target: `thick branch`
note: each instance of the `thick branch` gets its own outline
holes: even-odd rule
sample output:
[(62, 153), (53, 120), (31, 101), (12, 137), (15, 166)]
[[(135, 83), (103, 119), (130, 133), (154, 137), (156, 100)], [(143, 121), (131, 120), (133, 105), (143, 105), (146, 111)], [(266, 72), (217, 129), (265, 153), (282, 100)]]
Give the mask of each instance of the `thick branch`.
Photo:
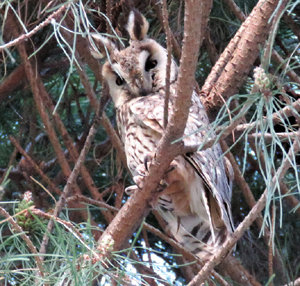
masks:
[[(221, 74), (213, 77), (209, 76), (204, 86), (201, 94), (203, 103), (208, 111), (214, 107), (222, 105), (228, 98), (236, 93), (243, 83), (253, 64), (259, 53), (259, 47), (263, 44), (267, 37), (270, 26), (269, 20), (273, 13), (279, 2), (278, 0), (260, 0), (250, 15), (240, 28), (232, 42), (238, 42), (234, 52), (232, 53), (232, 46), (229, 45), (231, 49), (226, 48), (216, 65), (217, 66), (225, 66)], [(232, 57), (228, 62), (223, 60), (224, 57), (228, 58), (228, 54), (232, 54)], [(286, 4), (286, 0), (282, 5)], [(227, 62), (226, 66), (223, 62)]]
[(145, 216), (149, 213), (150, 209), (149, 205), (153, 197), (159, 182), (165, 171), (173, 159), (176, 153), (179, 144), (170, 144), (173, 140), (181, 137), (184, 131), (190, 105), (190, 100), (193, 89), (194, 81), (194, 74), (196, 66), (200, 42), (204, 35), (203, 31), (205, 28), (211, 6), (211, 1), (189, 1), (186, 1), (185, 27), (184, 28), (185, 34), (178, 87), (178, 93), (175, 99), (174, 108), (174, 114), (170, 120), (166, 131), (162, 139), (159, 143), (157, 150), (156, 161), (150, 168), (149, 175), (145, 181), (144, 188), (140, 191), (135, 192), (125, 204), (115, 218), (108, 227), (101, 238), (102, 241), (109, 238), (114, 240), (114, 250), (122, 248), (123, 243), (127, 241)]

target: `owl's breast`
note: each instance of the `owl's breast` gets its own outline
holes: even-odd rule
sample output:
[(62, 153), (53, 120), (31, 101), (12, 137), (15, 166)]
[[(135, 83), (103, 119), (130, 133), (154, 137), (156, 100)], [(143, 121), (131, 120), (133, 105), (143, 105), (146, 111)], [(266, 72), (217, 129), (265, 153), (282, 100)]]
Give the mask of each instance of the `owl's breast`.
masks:
[(126, 155), (128, 168), (129, 168), (133, 176), (138, 175), (136, 169), (139, 165), (144, 164), (144, 159), (147, 154), (155, 152), (158, 142), (162, 136), (160, 134), (149, 127), (143, 124), (136, 115), (131, 113), (130, 109), (123, 105), (123, 108), (118, 109), (117, 116), (117, 122), (119, 131), (124, 147)]

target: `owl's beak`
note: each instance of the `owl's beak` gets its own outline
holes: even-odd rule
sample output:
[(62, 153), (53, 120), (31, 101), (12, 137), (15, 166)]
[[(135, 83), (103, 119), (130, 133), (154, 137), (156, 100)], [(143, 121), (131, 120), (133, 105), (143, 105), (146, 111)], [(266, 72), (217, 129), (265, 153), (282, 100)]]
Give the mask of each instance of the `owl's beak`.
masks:
[(148, 78), (144, 78), (140, 73), (135, 75), (133, 82), (133, 86), (137, 87), (135, 89), (138, 93), (139, 96), (144, 96), (148, 95), (151, 91), (152, 84)]
[(145, 96), (149, 94), (149, 91), (143, 88), (140, 90), (140, 96)]

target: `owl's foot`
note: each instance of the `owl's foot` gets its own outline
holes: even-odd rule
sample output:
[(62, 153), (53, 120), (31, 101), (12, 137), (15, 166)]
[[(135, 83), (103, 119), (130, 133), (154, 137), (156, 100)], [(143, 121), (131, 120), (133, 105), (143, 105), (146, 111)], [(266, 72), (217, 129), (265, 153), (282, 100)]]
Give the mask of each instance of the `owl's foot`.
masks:
[[(144, 186), (145, 177), (149, 176), (148, 175), (148, 169), (147, 171), (144, 165), (140, 165), (137, 169), (138, 175), (133, 177), (133, 181), (135, 182), (136, 186), (135, 190), (136, 189), (142, 189)], [(159, 184), (157, 191), (160, 192), (161, 192), (170, 185), (163, 179), (162, 179)], [(128, 187), (133, 190), (134, 190), (133, 186)]]
[(153, 153), (147, 153), (145, 157), (144, 158), (144, 167), (147, 172), (149, 172), (149, 168), (151, 164), (151, 162), (153, 158), (154, 156), (155, 158), (155, 152), (153, 156)]
[[(136, 170), (138, 174), (138, 175), (133, 177), (134, 182), (135, 182), (138, 187), (138, 188), (142, 189), (144, 185), (144, 180), (147, 175), (148, 175), (151, 162), (155, 154), (148, 153), (144, 158), (144, 164), (139, 165)], [(166, 171), (164, 176), (160, 182), (158, 187), (156, 191), (161, 192), (165, 190), (169, 185), (168, 181), (166, 179), (168, 174), (174, 170), (175, 170), (176, 166), (176, 164), (172, 163), (171, 164), (167, 171)]]
[[(135, 191), (143, 188), (144, 186), (144, 181), (146, 176), (148, 175), (152, 159), (154, 158), (155, 154), (156, 153), (147, 153), (147, 154), (144, 158), (144, 162), (136, 168), (137, 175), (133, 177), (133, 181), (134, 181), (136, 185), (130, 186), (125, 189), (126, 194), (130, 195)], [(157, 189), (157, 192), (163, 192), (169, 185), (167, 178), (169, 173), (175, 170), (177, 166), (177, 164), (175, 163), (171, 163), (164, 176), (160, 182)]]
[(133, 179), (133, 180), (136, 185), (129, 186), (125, 189), (125, 193), (130, 196), (134, 192), (143, 188), (144, 184), (144, 180), (147, 175), (148, 171), (145, 170), (145, 166), (143, 165), (141, 165), (137, 167), (136, 172), (137, 170), (138, 175), (134, 176)]
[[(151, 162), (153, 158), (154, 156), (155, 158), (155, 152), (154, 155), (151, 153), (147, 153), (145, 157), (144, 158), (144, 167), (147, 172), (149, 172), (149, 168), (151, 164)], [(169, 169), (165, 172), (165, 176), (166, 175), (170, 172), (174, 170), (176, 168), (176, 164), (175, 163), (171, 163)]]

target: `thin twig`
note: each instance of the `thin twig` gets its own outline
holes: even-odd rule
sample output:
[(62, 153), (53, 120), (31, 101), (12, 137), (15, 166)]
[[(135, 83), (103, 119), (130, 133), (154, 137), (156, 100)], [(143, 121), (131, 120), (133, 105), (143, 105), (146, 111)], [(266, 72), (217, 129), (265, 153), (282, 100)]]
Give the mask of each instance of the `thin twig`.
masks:
[[(269, 277), (270, 279), (273, 275), (274, 270), (273, 269), (273, 244), (274, 242), (272, 238), (271, 240), (270, 238), (268, 248), (269, 246), (268, 253), (268, 263)], [(271, 228), (274, 232), (275, 214), (276, 210), (275, 205), (272, 205), (271, 208), (272, 215), (271, 220), (272, 226)], [(269, 286), (274, 286), (274, 284), (272, 280), (269, 284)]]
[[(257, 133), (247, 134), (247, 139), (252, 140), (259, 139), (263, 137), (264, 138), (266, 143), (271, 142), (274, 140), (274, 135), (270, 133), (263, 133), (265, 134)], [(280, 133), (276, 133), (276, 137), (282, 141), (288, 140), (291, 139), (295, 139), (297, 135), (296, 134), (295, 132), (278, 132)]]
[(225, 1), (230, 8), (231, 10), (240, 21), (243, 22), (246, 20), (246, 16), (245, 15), (241, 10), (238, 5), (233, 1), (235, 0), (225, 0)]
[(146, 249), (147, 254), (149, 263), (150, 263), (149, 267), (153, 270), (152, 261), (150, 249), (149, 239), (148, 238), (147, 232), (143, 227), (142, 231), (143, 239), (145, 243)]
[(285, 23), (289, 26), (293, 33), (298, 39), (298, 43), (300, 40), (300, 35), (299, 26), (297, 22), (295, 22), (294, 17), (293, 19), (292, 13), (290, 13), (286, 11), (283, 16), (283, 19)]
[(61, 195), (61, 191), (56, 186), (50, 179), (47, 175), (45, 175), (43, 171), (40, 168), (31, 158), (20, 145), (16, 139), (12, 136), (9, 136), (9, 138), (11, 142), (22, 155), (29, 163), (38, 173), (42, 178), (56, 194)]
[[(95, 120), (91, 128), (90, 129), (89, 133), (85, 142), (85, 144), (81, 151), (73, 170), (70, 175), (58, 202), (55, 207), (53, 215), (57, 217), (61, 211), (64, 205), (66, 199), (69, 195), (79, 173), (82, 165), (84, 162), (85, 157), (88, 152), (90, 148), (95, 135), (97, 132), (97, 128), (99, 124), (99, 116), (98, 114), (99, 110), (97, 110)], [(47, 234), (47, 233), (51, 233), (51, 231), (53, 227), (53, 220), (50, 220), (47, 227), (47, 232), (46, 232), (41, 245), (41, 250), (45, 251), (46, 245), (48, 244), (49, 238)]]
[(168, 123), (168, 111), (169, 107), (170, 89), (170, 78), (172, 54), (172, 48), (171, 31), (168, 20), (168, 12), (166, 0), (161, 0), (162, 9), (163, 23), (167, 41), (167, 64), (166, 69), (165, 88), (164, 109), (163, 126), (165, 130), (167, 128), (166, 127)]
[(49, 213), (46, 213), (39, 209), (33, 208), (29, 210), (31, 212), (36, 215), (36, 216), (45, 218), (49, 220), (53, 219), (54, 220), (58, 222), (63, 225), (68, 226), (66, 227), (71, 228), (74, 233), (83, 240), (85, 239), (79, 231), (74, 227), (72, 223), (61, 219)]
[(14, 40), (8, 43), (1, 46), (0, 47), (0, 51), (1, 51), (15, 45), (17, 45), (24, 41), (32, 36), (44, 27), (51, 23), (52, 19), (53, 19), (59, 14), (65, 10), (69, 5), (70, 4), (66, 4), (62, 6), (58, 9), (58, 10), (54, 12), (44, 21), (37, 26), (32, 30), (29, 32), (25, 34), (23, 34)]
[(276, 50), (273, 50), (272, 53), (272, 58), (277, 65), (283, 70), (285, 70), (286, 75), (291, 79), (291, 80), (299, 85), (300, 83), (300, 79), (298, 75), (294, 72), (292, 67), (289, 67), (288, 62), (282, 58)]
[[(179, 61), (181, 57), (181, 45), (179, 44), (171, 30), (170, 31), (170, 32), (172, 43), (174, 57)], [(155, 0), (151, 0), (151, 4), (155, 12), (160, 23), (160, 25), (164, 27), (163, 19), (162, 10), (160, 6), (160, 1)]]
[[(138, 262), (134, 264), (136, 266), (135, 267), (141, 276), (143, 276), (143, 280), (147, 283), (142, 283), (139, 285), (144, 285), (155, 286), (160, 285), (169, 286), (171, 285), (167, 282), (162, 280), (165, 280), (157, 274), (152, 268), (151, 260), (150, 263), (149, 267), (141, 261), (141, 260), (137, 254), (133, 251), (131, 251), (130, 256), (130, 258)], [(131, 247), (129, 243), (128, 244), (127, 248), (129, 248)]]
[[(18, 151), (16, 147), (15, 147), (13, 152), (7, 165), (7, 167), (3, 174), (1, 179), (0, 180), (0, 184), (2, 183), (4, 179), (7, 175), (8, 171), (10, 171), (14, 161), (15, 161), (16, 157)], [(0, 195), (0, 197), (0, 202), (2, 199)], [(1, 190), (0, 193), (1, 195)]]
[(106, 3), (106, 14), (107, 18), (106, 25), (106, 32), (107, 34), (111, 34), (111, 25), (112, 15), (111, 11), (112, 9), (112, 2), (111, 0), (107, 0)]

